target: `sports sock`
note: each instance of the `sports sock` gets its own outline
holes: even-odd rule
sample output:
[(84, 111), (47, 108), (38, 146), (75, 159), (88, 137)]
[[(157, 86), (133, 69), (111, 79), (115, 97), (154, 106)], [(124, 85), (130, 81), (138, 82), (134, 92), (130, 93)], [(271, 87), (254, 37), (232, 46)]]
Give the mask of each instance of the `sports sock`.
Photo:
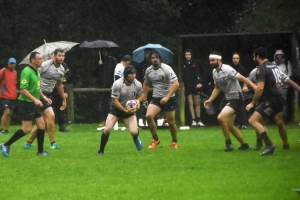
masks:
[(231, 139), (227, 140), (225, 140), (225, 144), (228, 145), (228, 144), (232, 144)]
[(160, 140), (159, 139), (157, 134), (153, 134), (155, 135), (152, 135), (153, 139), (156, 141)]
[(38, 152), (41, 153), (45, 150), (43, 148), (44, 140), (45, 130), (43, 130), (37, 129), (37, 138)]
[(261, 144), (262, 146), (262, 138), (257, 138), (256, 140), (257, 144)]
[(273, 144), (270, 139), (268, 135), (267, 136), (267, 132), (264, 132), (260, 134), (261, 137), (267, 146), (269, 146), (273, 145)]
[(24, 130), (20, 129), (19, 130), (15, 132), (13, 136), (3, 145), (8, 146), (9, 146), (13, 143), (18, 140), (22, 137), (26, 135), (23, 131)]
[(201, 121), (200, 117), (196, 117), (196, 121), (198, 122), (202, 122)]
[(109, 138), (110, 133), (109, 135), (109, 133), (107, 134), (102, 133), (101, 138), (100, 144), (100, 148), (99, 152), (104, 152), (104, 149)]
[(138, 142), (137, 141), (137, 137), (138, 139), (139, 131), (137, 135), (132, 135), (134, 143)]
[(172, 142), (176, 142), (177, 144), (177, 137), (175, 140), (173, 137)]

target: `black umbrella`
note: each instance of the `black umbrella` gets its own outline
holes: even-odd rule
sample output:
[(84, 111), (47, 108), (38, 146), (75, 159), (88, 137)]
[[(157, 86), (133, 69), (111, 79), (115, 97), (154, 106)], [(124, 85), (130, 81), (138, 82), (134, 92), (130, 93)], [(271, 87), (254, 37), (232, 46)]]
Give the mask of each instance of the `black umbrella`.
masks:
[(84, 48), (106, 48), (119, 47), (118, 45), (111, 41), (103, 40), (98, 40), (94, 41), (90, 41), (92, 42), (85, 41), (79, 45), (79, 47)]

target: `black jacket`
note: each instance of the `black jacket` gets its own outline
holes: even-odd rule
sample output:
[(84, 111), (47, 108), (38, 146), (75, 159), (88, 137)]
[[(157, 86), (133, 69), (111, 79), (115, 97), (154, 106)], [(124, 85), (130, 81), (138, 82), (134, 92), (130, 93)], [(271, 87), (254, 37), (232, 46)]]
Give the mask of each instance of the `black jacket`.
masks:
[(204, 68), (200, 60), (196, 59), (192, 59), (191, 61), (185, 61), (182, 72), (183, 74), (183, 80), (185, 88), (186, 89), (195, 89), (197, 84), (203, 84), (205, 81), (205, 73)]
[(99, 59), (95, 60), (95, 61), (92, 67), (92, 72), (95, 77), (100, 88), (110, 88), (112, 85), (114, 81), (114, 70), (117, 64), (116, 60), (114, 57), (108, 56), (103, 56), (102, 59), (102, 65), (99, 65)]
[(144, 81), (144, 77), (146, 69), (150, 66), (151, 66), (151, 62), (150, 62), (144, 58), (144, 60), (138, 65), (137, 70), (137, 76), (138, 82), (139, 80), (142, 84)]

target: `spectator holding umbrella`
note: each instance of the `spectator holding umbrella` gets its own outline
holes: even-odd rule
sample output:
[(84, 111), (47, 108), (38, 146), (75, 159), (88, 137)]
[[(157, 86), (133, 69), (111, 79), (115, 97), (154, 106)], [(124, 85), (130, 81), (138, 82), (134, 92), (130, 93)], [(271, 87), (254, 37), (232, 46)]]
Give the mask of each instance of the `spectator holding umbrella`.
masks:
[[(110, 48), (115, 47), (119, 47), (118, 45), (111, 41), (103, 40), (95, 40), (97, 41), (93, 41), (89, 42), (85, 41), (78, 47), (85, 48), (94, 48), (99, 49), (99, 57), (97, 54), (97, 57), (94, 62), (92, 66), (92, 72), (96, 77), (99, 88), (109, 88), (113, 85), (114, 79), (114, 71), (117, 64), (115, 57), (109, 56), (109, 52)], [(99, 96), (99, 99), (97, 103), (97, 109), (98, 121), (100, 122), (99, 126), (105, 126), (105, 121), (108, 114), (110, 110), (111, 102), (111, 97), (109, 92), (101, 92)]]
[[(92, 67), (92, 72), (96, 77), (98, 84), (99, 88), (110, 88), (112, 85), (114, 81), (114, 70), (117, 64), (116, 59), (113, 57), (108, 55), (110, 49), (106, 48), (101, 48), (99, 51), (99, 58), (97, 58)], [(111, 104), (111, 100), (110, 93), (108, 92), (104, 92), (100, 93), (99, 98), (97, 105), (97, 109), (98, 119), (100, 123), (99, 126), (105, 126), (105, 120), (109, 112), (109, 109)]]

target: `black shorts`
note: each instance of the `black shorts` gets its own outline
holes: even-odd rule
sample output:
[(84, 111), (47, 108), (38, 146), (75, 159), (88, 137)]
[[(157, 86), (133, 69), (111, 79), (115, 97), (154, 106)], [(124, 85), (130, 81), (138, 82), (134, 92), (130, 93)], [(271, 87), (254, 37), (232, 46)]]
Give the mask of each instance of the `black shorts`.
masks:
[(196, 89), (185, 89), (185, 95), (186, 97), (192, 94), (193, 95), (200, 95), (200, 89), (194, 88)]
[(174, 111), (176, 109), (177, 105), (177, 101), (176, 97), (171, 97), (167, 103), (165, 104), (160, 104), (160, 100), (163, 98), (158, 98), (152, 97), (152, 99), (150, 103), (151, 104), (153, 104), (161, 108), (162, 110), (167, 111)]
[(238, 118), (242, 116), (245, 109), (244, 102), (242, 99), (233, 99), (229, 100), (226, 100), (226, 102), (225, 106), (228, 106), (235, 110), (236, 118)]
[[(43, 111), (48, 108), (53, 106), (47, 102), (44, 98), (42, 98), (39, 100), (43, 103), (43, 107), (40, 109)], [(47, 93), (43, 92), (43, 93), (45, 96), (53, 101), (53, 93), (51, 92), (52, 93)]]
[(126, 119), (130, 117), (135, 115), (135, 113), (133, 114), (128, 114), (121, 111), (114, 107), (113, 106), (110, 110), (110, 114), (111, 114), (117, 117), (118, 118)]
[(8, 108), (12, 109), (16, 108), (17, 102), (16, 100), (6, 99), (7, 98), (2, 98), (1, 100), (0, 98), (1, 108), (2, 109)]
[(285, 99), (283, 98), (278, 98), (275, 100), (265, 100), (260, 103), (256, 108), (255, 111), (256, 111), (262, 115), (264, 117), (272, 118), (277, 114), (281, 112), (283, 112), (283, 108), (285, 105)]
[(18, 100), (18, 105), (20, 116), (23, 122), (24, 121), (32, 121), (34, 119), (42, 117), (42, 112), (40, 108), (41, 107), (36, 106), (33, 102), (27, 102)]

